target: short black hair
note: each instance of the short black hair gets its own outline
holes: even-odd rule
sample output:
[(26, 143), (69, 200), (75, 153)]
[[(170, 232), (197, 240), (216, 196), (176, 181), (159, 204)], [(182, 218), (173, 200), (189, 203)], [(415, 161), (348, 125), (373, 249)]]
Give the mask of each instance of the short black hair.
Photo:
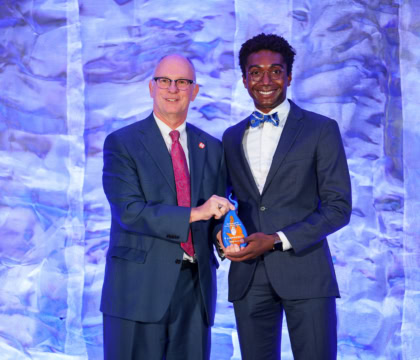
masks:
[(282, 37), (274, 34), (268, 34), (262, 33), (246, 41), (242, 46), (239, 53), (239, 61), (243, 76), (246, 77), (246, 68), (248, 57), (253, 53), (263, 50), (269, 50), (278, 53), (282, 55), (287, 66), (287, 75), (291, 75), (294, 59), (296, 53), (292, 46)]

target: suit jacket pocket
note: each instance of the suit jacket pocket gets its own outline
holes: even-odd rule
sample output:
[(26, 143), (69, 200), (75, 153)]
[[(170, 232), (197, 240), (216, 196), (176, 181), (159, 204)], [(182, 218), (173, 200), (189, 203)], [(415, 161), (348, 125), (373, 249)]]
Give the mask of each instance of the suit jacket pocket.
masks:
[(133, 248), (118, 246), (110, 248), (107, 256), (111, 258), (117, 258), (135, 262), (138, 263), (144, 263), (146, 258), (147, 252)]

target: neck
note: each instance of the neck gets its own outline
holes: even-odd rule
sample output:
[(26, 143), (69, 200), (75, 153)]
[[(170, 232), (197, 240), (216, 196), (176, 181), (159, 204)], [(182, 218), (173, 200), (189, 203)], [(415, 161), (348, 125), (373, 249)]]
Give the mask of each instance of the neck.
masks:
[(166, 116), (161, 116), (161, 114), (155, 113), (155, 114), (159, 119), (173, 130), (175, 130), (176, 129), (186, 121), (186, 116), (179, 117), (181, 116), (178, 115), (172, 115), (170, 114)]
[(267, 114), (274, 109), (278, 107), (286, 101), (286, 97), (284, 100), (272, 107), (261, 107), (263, 106), (257, 107), (256, 105), (256, 109), (262, 113), (265, 114)]

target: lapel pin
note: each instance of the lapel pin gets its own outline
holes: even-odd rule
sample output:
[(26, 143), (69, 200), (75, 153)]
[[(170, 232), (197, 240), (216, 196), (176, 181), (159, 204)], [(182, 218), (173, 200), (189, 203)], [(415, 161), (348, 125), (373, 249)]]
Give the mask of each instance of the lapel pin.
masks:
[(202, 142), (199, 143), (199, 148), (204, 149), (205, 148), (205, 144)]

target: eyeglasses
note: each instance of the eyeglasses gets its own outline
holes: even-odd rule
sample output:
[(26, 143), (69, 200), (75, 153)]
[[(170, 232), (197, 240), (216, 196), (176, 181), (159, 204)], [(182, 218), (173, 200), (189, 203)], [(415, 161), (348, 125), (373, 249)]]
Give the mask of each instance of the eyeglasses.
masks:
[(189, 79), (180, 79), (172, 80), (166, 77), (154, 77), (153, 80), (156, 81), (158, 87), (162, 89), (167, 89), (171, 86), (172, 82), (175, 82), (175, 85), (178, 90), (184, 91), (188, 89), (190, 85), (194, 83), (194, 81)]
[(282, 67), (278, 66), (276, 67), (271, 68), (268, 70), (263, 70), (259, 68), (255, 68), (249, 71), (248, 73), (253, 81), (258, 82), (262, 80), (264, 76), (265, 73), (267, 72), (271, 80), (278, 80), (283, 76), (284, 70)]

